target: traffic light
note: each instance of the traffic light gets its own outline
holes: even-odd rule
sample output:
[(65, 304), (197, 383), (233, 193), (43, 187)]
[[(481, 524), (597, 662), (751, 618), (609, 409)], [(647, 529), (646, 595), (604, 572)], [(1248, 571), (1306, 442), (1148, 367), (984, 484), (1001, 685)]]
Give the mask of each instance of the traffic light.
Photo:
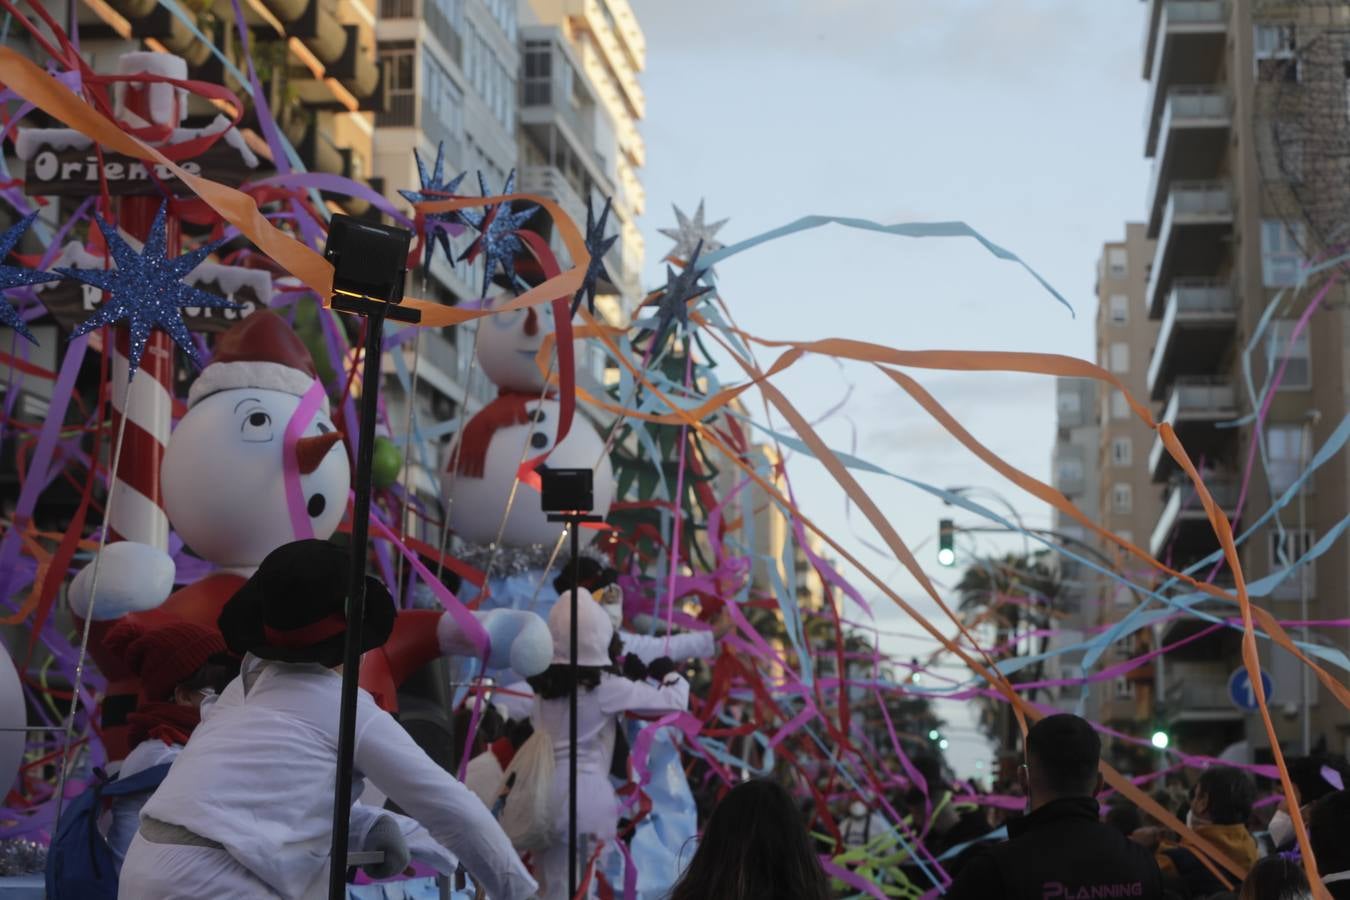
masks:
[(951, 519), (941, 519), (939, 523), (939, 531), (938, 560), (939, 564), (945, 567), (951, 567), (955, 564), (956, 556), (954, 548), (955, 525)]
[(1151, 742), (1154, 747), (1160, 750), (1166, 750), (1170, 744), (1170, 736), (1167, 731), (1160, 729), (1153, 732), (1151, 738)]

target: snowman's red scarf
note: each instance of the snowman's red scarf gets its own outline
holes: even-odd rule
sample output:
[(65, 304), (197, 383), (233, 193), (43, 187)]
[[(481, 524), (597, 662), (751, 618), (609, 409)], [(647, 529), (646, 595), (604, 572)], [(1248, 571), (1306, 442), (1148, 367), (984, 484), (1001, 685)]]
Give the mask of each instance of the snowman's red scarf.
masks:
[(457, 454), (455, 470), (458, 475), (474, 478), (483, 478), (487, 453), (492, 437), (501, 429), (525, 424), (532, 419), (526, 404), (539, 401), (538, 395), (515, 392), (507, 392), (501, 394), (472, 417), (464, 428)]

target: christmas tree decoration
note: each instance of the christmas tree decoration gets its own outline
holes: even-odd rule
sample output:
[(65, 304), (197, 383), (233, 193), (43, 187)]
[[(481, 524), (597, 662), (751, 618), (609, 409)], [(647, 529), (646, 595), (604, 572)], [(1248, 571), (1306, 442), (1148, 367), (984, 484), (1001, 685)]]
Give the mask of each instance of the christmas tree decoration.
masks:
[(711, 287), (699, 282), (708, 270), (697, 268), (698, 258), (703, 248), (700, 241), (695, 247), (687, 263), (678, 274), (667, 264), (667, 283), (660, 293), (657, 303), (657, 326), (650, 346), (655, 350), (661, 343), (674, 322), (678, 321), (682, 328), (688, 328), (688, 303), (709, 291)]
[(571, 314), (575, 316), (584, 298), (589, 314), (595, 316), (595, 301), (596, 283), (601, 278), (609, 281), (609, 275), (605, 267), (603, 259), (618, 239), (618, 234), (606, 238), (604, 234), (611, 207), (611, 199), (607, 197), (600, 216), (597, 221), (589, 199), (587, 205), (586, 244), (590, 259), (581, 286), (573, 297)]
[(677, 205), (672, 205), (677, 221), (677, 227), (673, 229), (659, 229), (659, 233), (675, 241), (675, 245), (667, 255), (666, 259), (683, 260), (688, 261), (700, 245), (705, 253), (713, 253), (723, 248), (723, 244), (715, 240), (714, 236), (729, 220), (725, 219), (709, 224), (705, 224), (704, 202), (701, 198), (696, 211), (692, 217), (687, 216)]

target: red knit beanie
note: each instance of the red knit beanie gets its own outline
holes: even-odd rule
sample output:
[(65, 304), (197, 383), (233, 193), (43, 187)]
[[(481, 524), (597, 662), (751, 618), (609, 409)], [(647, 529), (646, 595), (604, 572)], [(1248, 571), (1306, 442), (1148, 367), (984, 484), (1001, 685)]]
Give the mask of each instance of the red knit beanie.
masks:
[(142, 699), (149, 702), (165, 701), (171, 698), (175, 688), (193, 675), (214, 655), (224, 653), (227, 649), (223, 638), (218, 631), (183, 620), (156, 621), (152, 624), (125, 619), (113, 628), (106, 637), (105, 644), (111, 651), (121, 656), (142, 681)]

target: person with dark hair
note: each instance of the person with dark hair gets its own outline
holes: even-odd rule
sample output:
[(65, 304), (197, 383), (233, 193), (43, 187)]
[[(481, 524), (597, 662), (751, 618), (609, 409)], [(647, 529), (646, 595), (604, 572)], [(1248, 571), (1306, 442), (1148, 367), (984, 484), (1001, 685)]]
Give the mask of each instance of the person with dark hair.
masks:
[(571, 622), (571, 593), (560, 598), (549, 613), (548, 624), (554, 643), (553, 664), (542, 673), (528, 679), (534, 698), (530, 714), (533, 733), (512, 759), (503, 776), (507, 790), (500, 820), (519, 851), (532, 853), (542, 898), (565, 898), (569, 896), (569, 719), (571, 691), (577, 689), (577, 731), (579, 871), (600, 845), (616, 837), (619, 812), (617, 797), (609, 778), (617, 728), (627, 713), (658, 714), (688, 709), (689, 684), (670, 664), (648, 668), (649, 680), (633, 681), (615, 673), (609, 651), (613, 630), (609, 618), (585, 589), (577, 589), (577, 667), (574, 681), (570, 664)]
[(1027, 732), (1025, 760), (1018, 777), (1028, 796), (1028, 814), (1008, 823), (1009, 840), (973, 852), (945, 896), (949, 900), (994, 900), (1031, 897), (1040, 899), (1125, 896), (1147, 900), (1162, 900), (1162, 877), (1148, 852), (1099, 819), (1099, 810), (1095, 795), (1100, 789), (1100, 740), (1088, 722), (1072, 714), (1056, 714), (1040, 720)]
[[(1301, 809), (1350, 783), (1350, 766), (1343, 757), (1337, 757), (1330, 754), (1315, 754), (1287, 759), (1286, 766), (1297, 806)], [(1293, 849), (1296, 844), (1295, 830), (1286, 799), (1281, 791), (1279, 804), (1268, 824), (1270, 844), (1274, 852), (1285, 852)]]
[(1237, 900), (1314, 900), (1303, 866), (1299, 861), (1280, 855), (1275, 855), (1259, 860), (1252, 868), (1243, 882)]
[(753, 780), (738, 784), (717, 804), (704, 829), (697, 850), (668, 896), (670, 900), (830, 900), (830, 888), (801, 814), (788, 792), (775, 781)]
[(1309, 843), (1323, 883), (1334, 900), (1350, 900), (1350, 791), (1342, 790), (1324, 796), (1312, 805), (1308, 812)]
[(1143, 816), (1139, 809), (1131, 803), (1121, 802), (1110, 806), (1104, 818), (1106, 823), (1118, 829), (1124, 835), (1129, 836), (1144, 826)]
[[(1258, 845), (1246, 826), (1256, 799), (1256, 786), (1251, 776), (1243, 770), (1225, 766), (1212, 766), (1203, 772), (1192, 791), (1186, 822), (1188, 828), (1220, 850), (1245, 875), (1259, 857)], [(1156, 849), (1158, 866), (1169, 883), (1176, 883), (1185, 897), (1202, 898), (1223, 890), (1225, 886), (1200, 859), (1184, 838), (1179, 844), (1163, 839), (1161, 830), (1146, 828), (1135, 833), (1133, 838), (1143, 845)]]
[[(958, 808), (943, 773), (941, 760), (928, 756), (917, 756), (911, 761), (923, 780), (923, 785), (913, 784), (905, 795), (905, 806), (910, 815), (914, 831), (920, 836), (927, 854), (919, 856), (926, 864), (928, 855), (936, 859), (956, 847), (970, 844), (994, 830), (984, 813), (978, 808)], [(910, 860), (901, 869), (912, 882), (926, 884), (931, 878), (917, 860)], [(955, 875), (975, 848), (971, 847), (954, 858), (942, 861), (943, 868), (950, 874)]]
[[(346, 620), (350, 552), (325, 541), (303, 539), (274, 549), (222, 610), (218, 626), (228, 648), (243, 657), (240, 674), (205, 712), (202, 722), (141, 814), (139, 830), (129, 847), (120, 880), (121, 895), (142, 900), (188, 900), (192, 898), (308, 898), (327, 895), (330, 861), (329, 854)], [(409, 734), (362, 689), (358, 691), (354, 753), (355, 770), (430, 832), (439, 854), (429, 859), (447, 873), (454, 870), (453, 853), (494, 900), (524, 900), (537, 887), (487, 807), (420, 749)], [(383, 583), (368, 576), (361, 651), (382, 646), (393, 628), (397, 610)], [(409, 847), (399, 818), (378, 810), (353, 846), (368, 849), (399, 848), (405, 866)]]

